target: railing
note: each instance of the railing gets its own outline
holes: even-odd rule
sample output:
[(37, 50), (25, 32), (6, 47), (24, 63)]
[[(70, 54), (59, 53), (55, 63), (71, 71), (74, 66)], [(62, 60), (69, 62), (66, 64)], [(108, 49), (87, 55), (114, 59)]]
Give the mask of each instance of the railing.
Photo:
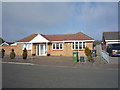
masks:
[(105, 52), (107, 51), (102, 51), (102, 57), (109, 63), (110, 62), (109, 53)]

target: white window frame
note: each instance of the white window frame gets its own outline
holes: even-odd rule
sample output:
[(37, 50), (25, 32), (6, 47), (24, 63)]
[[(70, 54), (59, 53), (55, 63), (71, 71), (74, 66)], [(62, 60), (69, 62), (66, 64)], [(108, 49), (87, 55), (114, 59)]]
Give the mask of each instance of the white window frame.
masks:
[[(63, 43), (52, 43), (52, 50), (58, 50), (63, 50)], [(56, 45), (59, 44), (59, 49), (56, 48)], [(62, 49), (60, 49), (60, 44), (62, 44)], [(53, 47), (53, 45), (55, 45), (55, 49)]]
[[(74, 41), (73, 43), (72, 41), (72, 47), (71, 45), (73, 51), (74, 50), (84, 50), (83, 46), (83, 42), (85, 43), (85, 48), (86, 46), (86, 42), (84, 41)], [(82, 42), (82, 49), (79, 48), (79, 43)], [(76, 49), (75, 45), (76, 47), (76, 42), (78, 43), (78, 49)], [(74, 47), (73, 49), (73, 44), (74, 42)]]

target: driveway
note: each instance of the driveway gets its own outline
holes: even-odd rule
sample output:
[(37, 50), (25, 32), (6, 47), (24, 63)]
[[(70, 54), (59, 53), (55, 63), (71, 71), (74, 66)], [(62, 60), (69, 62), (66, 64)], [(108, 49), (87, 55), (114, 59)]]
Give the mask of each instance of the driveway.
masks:
[(8, 57), (6, 57), (1, 61), (4, 63), (17, 63), (21, 64), (19, 63), (24, 64), (22, 63), (27, 64), (32, 64), (44, 66), (49, 66), (64, 67), (73, 67), (77, 68), (75, 67), (84, 68), (103, 69), (103, 68), (106, 69), (118, 69), (117, 65), (115, 64), (110, 64), (106, 63), (102, 57), (100, 56), (94, 58), (95, 63), (94, 61), (94, 63), (88, 62), (87, 59), (85, 63), (79, 63), (81, 62), (75, 63), (73, 62), (72, 57), (64, 56), (30, 56), (25, 60), (22, 59), (21, 56), (18, 56), (14, 59), (13, 60)]

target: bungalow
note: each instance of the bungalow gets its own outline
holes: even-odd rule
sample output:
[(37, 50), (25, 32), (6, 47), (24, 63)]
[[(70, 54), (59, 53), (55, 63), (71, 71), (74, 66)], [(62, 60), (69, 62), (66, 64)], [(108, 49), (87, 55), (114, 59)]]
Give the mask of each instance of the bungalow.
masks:
[(37, 34), (33, 34), (27, 37), (17, 41), (16, 43), (17, 47), (17, 53), (18, 51), (20, 55), (23, 49), (24, 51), (24, 48), (26, 48), (28, 52), (29, 55), (44, 56), (50, 55), (59, 56), (72, 56), (72, 52), (74, 51), (78, 51), (79, 52), (79, 56), (83, 56), (85, 55), (84, 52), (85, 47), (87, 47), (92, 50), (93, 48), (93, 41), (95, 40), (90, 37), (80, 32), (75, 34), (70, 34), (54, 35), (49, 35)]

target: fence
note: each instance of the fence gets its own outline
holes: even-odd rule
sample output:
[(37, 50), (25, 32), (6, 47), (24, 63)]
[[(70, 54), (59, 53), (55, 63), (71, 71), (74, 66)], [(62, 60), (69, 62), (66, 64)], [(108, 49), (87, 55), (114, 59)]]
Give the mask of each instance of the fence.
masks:
[(109, 64), (110, 60), (109, 55), (106, 51), (102, 51), (102, 56)]

